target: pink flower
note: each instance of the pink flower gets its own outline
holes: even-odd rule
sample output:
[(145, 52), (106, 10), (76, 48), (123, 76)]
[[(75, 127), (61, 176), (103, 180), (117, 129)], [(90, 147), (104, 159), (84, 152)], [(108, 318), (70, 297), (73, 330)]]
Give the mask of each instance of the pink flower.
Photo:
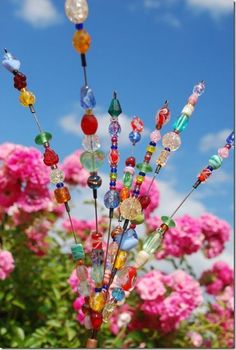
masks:
[(6, 279), (13, 270), (15, 266), (14, 265), (14, 260), (12, 254), (8, 251), (4, 250), (0, 250), (0, 279), (2, 280)]
[(154, 216), (150, 217), (152, 216), (148, 217), (145, 221), (145, 222), (147, 226), (147, 233), (151, 233), (155, 231), (158, 227), (159, 228), (162, 223), (161, 219), (160, 218), (156, 216)]
[(48, 247), (47, 236), (48, 232), (52, 226), (52, 224), (49, 220), (45, 219), (41, 220), (37, 219), (33, 222), (33, 226), (30, 226), (25, 232), (28, 239), (28, 244), (29, 249), (33, 251), (36, 255), (41, 256), (45, 255), (47, 253)]
[(74, 269), (71, 274), (71, 275), (67, 281), (71, 288), (73, 292), (77, 292), (78, 286), (80, 282), (78, 278), (76, 273), (76, 269)]
[(24, 189), (20, 197), (17, 201), (17, 204), (19, 208), (26, 212), (32, 213), (33, 212), (37, 212), (40, 210), (44, 210), (48, 208), (49, 204), (51, 201), (50, 193), (47, 187), (42, 187), (38, 184), (37, 186), (32, 184), (28, 183)]
[(17, 179), (11, 178), (7, 172), (2, 169), (0, 169), (0, 206), (7, 208), (14, 204), (19, 198), (21, 194), (21, 187), (20, 183)]
[(0, 145), (0, 160), (1, 160), (5, 161), (6, 159), (12, 151), (13, 151), (18, 147), (22, 147), (20, 146), (15, 144), (9, 143), (5, 143)]
[(157, 270), (153, 270), (144, 275), (144, 276), (139, 278), (136, 283), (136, 288), (140, 296), (143, 300), (155, 300), (158, 296), (162, 296), (166, 293), (166, 289), (162, 281), (163, 274)]
[(83, 187), (87, 186), (87, 180), (89, 176), (89, 175), (88, 171), (84, 169), (80, 161), (80, 157), (82, 153), (82, 151), (81, 150), (77, 150), (72, 154), (70, 156), (66, 157), (62, 166), (62, 170), (64, 171), (65, 175), (65, 182), (72, 185), (79, 185)]
[(125, 304), (119, 307), (116, 307), (110, 318), (109, 322), (109, 326), (112, 333), (117, 335), (121, 327), (127, 327), (129, 328), (132, 317), (134, 313), (134, 309), (127, 304)]
[(187, 333), (187, 337), (189, 337), (192, 343), (195, 347), (199, 347), (201, 346), (203, 342), (203, 338), (202, 338), (201, 334), (198, 333), (194, 331), (189, 332)]

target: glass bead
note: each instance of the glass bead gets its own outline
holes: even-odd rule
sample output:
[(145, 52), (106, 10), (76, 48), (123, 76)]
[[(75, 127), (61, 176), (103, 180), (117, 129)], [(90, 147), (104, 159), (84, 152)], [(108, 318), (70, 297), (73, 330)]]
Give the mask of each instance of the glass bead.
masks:
[(87, 109), (92, 109), (96, 106), (96, 102), (92, 89), (88, 86), (82, 86), (81, 90), (80, 91), (80, 103), (82, 108)]
[(192, 104), (188, 104), (186, 105), (185, 105), (181, 113), (182, 114), (187, 116), (190, 117), (194, 111), (194, 106)]
[(135, 170), (132, 166), (126, 166), (124, 169), (124, 173), (128, 172), (129, 173), (132, 175), (134, 174)]
[[(92, 249), (95, 250), (102, 250), (102, 234), (98, 232), (93, 232), (91, 235), (92, 245)], [(103, 260), (103, 257), (102, 258)]]
[(106, 208), (110, 209), (114, 209), (118, 207), (120, 203), (120, 199), (119, 192), (115, 190), (108, 190), (104, 196), (104, 203), (106, 207)]
[(116, 262), (114, 267), (118, 270), (119, 270), (125, 265), (128, 255), (127, 251), (119, 250), (117, 257)]
[(150, 259), (151, 255), (152, 254), (148, 254), (145, 250), (141, 250), (141, 252), (140, 250), (136, 256), (135, 254), (135, 262), (134, 267), (136, 268), (140, 268), (142, 266)]
[(93, 325), (92, 327), (91, 319), (90, 315), (86, 315), (84, 320), (83, 323), (84, 327), (89, 330), (92, 329)]
[(146, 209), (149, 205), (151, 201), (150, 196), (148, 195), (145, 195), (141, 196), (138, 198), (142, 207), (142, 209)]
[(205, 169), (204, 168), (198, 176), (198, 178), (201, 182), (205, 182), (212, 173), (212, 171), (210, 169), (206, 168)]
[(90, 290), (87, 279), (86, 281), (81, 281), (78, 287), (78, 291), (81, 296), (88, 297), (90, 294)]
[(111, 150), (109, 154), (109, 164), (113, 166), (117, 166), (117, 165), (119, 161), (119, 152), (116, 150)]
[(120, 207), (120, 211), (121, 215), (124, 219), (133, 220), (140, 214), (142, 209), (139, 200), (133, 197), (131, 197), (126, 199), (121, 203)]
[(93, 280), (96, 284), (101, 284), (103, 280), (103, 276), (104, 270), (102, 265), (98, 266), (97, 265), (93, 265), (91, 269), (91, 276)]
[(124, 186), (128, 188), (129, 189), (131, 188), (133, 180), (133, 175), (128, 172), (126, 172), (123, 177), (123, 182)]
[(132, 143), (134, 145), (141, 140), (141, 134), (139, 132), (133, 131), (129, 133), (129, 139)]
[(43, 161), (45, 165), (50, 166), (52, 166), (58, 164), (59, 160), (59, 158), (55, 151), (48, 147), (45, 150)]
[(187, 127), (189, 120), (189, 119), (187, 115), (181, 114), (178, 119), (177, 119), (173, 125), (174, 130), (178, 130), (176, 131), (181, 132)]
[(52, 139), (52, 135), (48, 132), (43, 132), (41, 133), (35, 137), (35, 143), (39, 145), (44, 145), (42, 144), (47, 143)]
[(206, 82), (202, 81), (200, 82), (196, 85), (194, 86), (193, 90), (193, 94), (197, 94), (199, 96), (203, 94), (205, 90), (205, 83)]
[[(123, 236), (121, 235), (116, 236), (115, 239), (115, 240), (119, 246), (121, 241), (120, 250), (128, 251), (134, 248), (138, 243), (138, 237), (136, 231), (132, 229), (129, 229), (124, 232)], [(121, 238), (122, 236), (122, 240)]]
[(144, 223), (145, 219), (145, 217), (143, 213), (142, 213), (138, 215), (135, 219), (131, 221), (132, 224), (139, 225), (143, 223)]
[(79, 24), (77, 23), (82, 23), (87, 19), (88, 13), (88, 5), (86, 0), (66, 0), (65, 5), (65, 13), (69, 20), (74, 23)]
[(170, 154), (170, 151), (164, 150), (162, 150), (156, 162), (156, 164), (162, 166), (163, 168), (166, 164), (168, 158)]
[(57, 203), (61, 204), (64, 203), (68, 202), (71, 198), (69, 191), (67, 187), (61, 187), (63, 188), (58, 188), (54, 190), (55, 200), (56, 198)]
[(95, 174), (93, 174), (88, 177), (87, 182), (88, 187), (94, 190), (98, 189), (101, 185), (102, 183), (102, 179), (99, 175)]
[(112, 117), (118, 117), (122, 112), (122, 110), (118, 99), (117, 98), (113, 98), (111, 102), (109, 107), (108, 112)]
[(119, 286), (125, 291), (129, 291), (133, 289), (134, 287), (137, 275), (137, 271), (135, 267), (129, 266), (127, 266), (118, 271), (116, 281)]
[(170, 148), (171, 151), (175, 151), (179, 148), (181, 144), (181, 140), (179, 135), (177, 133), (173, 132), (168, 132), (170, 133), (166, 133), (162, 138), (162, 144), (164, 148)]
[(103, 164), (105, 157), (105, 156), (104, 152), (98, 150), (94, 152), (90, 152), (86, 151), (81, 154), (80, 159), (81, 163), (85, 169), (86, 169), (90, 172), (95, 172), (99, 169), (100, 169)]
[(226, 142), (228, 144), (231, 146), (234, 146), (234, 132), (230, 132), (232, 133), (227, 137)]
[(156, 121), (157, 129), (161, 129), (170, 119), (170, 112), (166, 105), (163, 107), (157, 112), (156, 117)]
[(81, 54), (85, 54), (89, 49), (91, 43), (91, 39), (90, 36), (86, 30), (82, 29), (75, 32), (72, 41), (73, 45), (76, 51), (80, 53)]
[(125, 166), (130, 166), (135, 167), (136, 163), (136, 161), (134, 157), (131, 157), (127, 158), (125, 164), (127, 165)]
[(105, 304), (105, 294), (101, 292), (99, 292), (92, 294), (90, 297), (89, 304), (92, 310), (98, 312), (102, 311), (103, 308)]
[(152, 155), (152, 153), (148, 152), (145, 154), (144, 161), (144, 162), (149, 163), (151, 159)]
[(139, 133), (143, 131), (144, 127), (144, 125), (142, 121), (139, 117), (134, 117), (131, 122), (131, 124), (130, 122), (132, 128), (134, 132), (138, 132)]
[(112, 267), (109, 260), (107, 261), (106, 262), (106, 269), (104, 273), (103, 280), (102, 284), (103, 282), (103, 286), (104, 284), (103, 289), (105, 285), (106, 286), (108, 286), (110, 281), (111, 275), (111, 271)]
[(191, 95), (188, 99), (188, 103), (194, 106), (197, 104), (198, 100), (198, 95), (194, 93), (194, 94)]
[(222, 158), (218, 155), (212, 155), (214, 156), (210, 157), (209, 161), (209, 165), (213, 167), (214, 170), (218, 169), (222, 164)]
[(156, 147), (154, 146), (152, 146), (150, 145), (146, 147), (146, 151), (152, 153), (152, 155), (155, 151)]
[(13, 57), (11, 53), (7, 52), (4, 55), (4, 60), (3, 58), (2, 64), (6, 69), (12, 73), (12, 72), (17, 71), (20, 69), (20, 61)]
[(229, 154), (229, 149), (227, 147), (223, 147), (223, 148), (218, 149), (218, 155), (222, 158), (228, 158)]
[[(102, 265), (102, 264), (104, 260), (104, 252), (101, 246), (101, 249), (93, 249), (91, 255), (91, 257), (93, 265), (99, 266)], [(98, 240), (98, 246), (100, 242)]]
[(75, 25), (75, 29), (78, 30), (84, 29), (83, 28), (83, 23), (76, 23)]
[(71, 247), (71, 252), (74, 260), (82, 260), (86, 257), (85, 256), (84, 250), (82, 244), (78, 243), (79, 244), (73, 244)]
[[(120, 226), (118, 226), (114, 228), (111, 233), (111, 237), (114, 239), (115, 237), (121, 235), (123, 232), (123, 228)], [(115, 245), (114, 250), (116, 250), (116, 246)]]
[(19, 90), (19, 91), (27, 86), (26, 80), (26, 76), (20, 72), (19, 71), (16, 75), (15, 73), (14, 80), (14, 87)]
[(120, 192), (120, 197), (121, 201), (126, 200), (124, 199), (129, 198), (130, 194), (130, 192), (129, 188), (125, 187), (123, 187)]
[(79, 280), (82, 281), (87, 281), (88, 279), (88, 271), (86, 266), (84, 265), (79, 265), (76, 269), (76, 274)]
[(120, 301), (125, 298), (125, 292), (120, 288), (117, 287), (113, 289), (112, 292), (112, 296), (116, 301)]
[(98, 312), (91, 312), (91, 318), (92, 328), (96, 330), (97, 330), (101, 327), (103, 320), (102, 314)]
[(108, 130), (110, 135), (113, 136), (119, 134), (121, 131), (121, 127), (118, 121), (114, 120), (109, 124), (109, 126)]
[(117, 173), (110, 173), (110, 179), (115, 181), (117, 178)]
[(62, 170), (58, 169), (53, 169), (50, 174), (50, 179), (51, 183), (56, 184), (64, 181), (65, 177), (64, 172)]
[(150, 140), (153, 142), (157, 143), (161, 138), (161, 134), (159, 130), (154, 130), (150, 135)]
[(99, 137), (95, 134), (91, 135), (86, 135), (83, 140), (82, 143), (82, 145), (86, 151), (95, 151), (99, 149), (101, 147)]
[(145, 177), (144, 176), (138, 175), (136, 178), (136, 183), (141, 184), (143, 183)]
[(162, 216), (161, 219), (163, 223), (169, 227), (175, 227), (176, 225), (173, 219), (167, 216)]
[(19, 100), (21, 104), (22, 105), (26, 107), (30, 106), (31, 105), (35, 104), (36, 99), (33, 93), (25, 89), (22, 89), (19, 97)]
[(159, 231), (155, 232), (154, 232), (148, 236), (145, 240), (143, 245), (143, 249), (146, 253), (150, 255), (154, 253), (160, 246), (162, 242), (163, 236), (163, 234)]
[(144, 162), (142, 163), (137, 164), (137, 166), (136, 166), (141, 172), (146, 173), (152, 172), (153, 170), (150, 164), (148, 164)]
[(87, 135), (92, 135), (96, 133), (98, 127), (98, 123), (97, 119), (94, 115), (90, 114), (86, 114), (82, 117), (81, 122), (81, 128), (84, 134)]
[(113, 301), (109, 301), (105, 306), (102, 312), (103, 318), (103, 322), (106, 323), (107, 323), (114, 310), (116, 307), (116, 303)]

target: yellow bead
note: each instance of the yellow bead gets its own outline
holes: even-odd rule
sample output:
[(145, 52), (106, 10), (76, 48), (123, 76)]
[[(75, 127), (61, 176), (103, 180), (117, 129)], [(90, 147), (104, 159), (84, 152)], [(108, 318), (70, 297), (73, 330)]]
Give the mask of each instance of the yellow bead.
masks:
[(101, 292), (95, 292), (95, 293), (91, 295), (89, 300), (89, 304), (92, 310), (98, 312), (102, 311), (103, 308), (105, 304), (106, 298), (106, 294)]
[(166, 150), (163, 150), (160, 154), (159, 158), (158, 158), (156, 163), (157, 165), (161, 165), (162, 167), (166, 165), (167, 160), (170, 154), (170, 152)]
[(136, 178), (136, 182), (141, 183), (143, 183), (144, 179), (144, 176), (138, 175)]
[(35, 101), (36, 99), (33, 93), (25, 89), (23, 89), (22, 88), (21, 93), (19, 97), (20, 102), (23, 106), (28, 107), (30, 105), (36, 104), (35, 103)]
[(156, 152), (155, 151), (155, 146), (153, 146), (149, 145), (148, 147), (147, 145), (146, 151), (152, 153)]
[(80, 30), (75, 32), (74, 36), (73, 37), (73, 45), (76, 51), (77, 51), (82, 54), (85, 54), (88, 50), (90, 46), (91, 40), (90, 35), (83, 29)]
[(116, 180), (117, 178), (117, 174), (115, 173), (110, 173), (110, 179), (112, 180)]
[(127, 259), (128, 253), (127, 251), (120, 250), (117, 257), (115, 265), (115, 268), (119, 270), (120, 269), (125, 265)]

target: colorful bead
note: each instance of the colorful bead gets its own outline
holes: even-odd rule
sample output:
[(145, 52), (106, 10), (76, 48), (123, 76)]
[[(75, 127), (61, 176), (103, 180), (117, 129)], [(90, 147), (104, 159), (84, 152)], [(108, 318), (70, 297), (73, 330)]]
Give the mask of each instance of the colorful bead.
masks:
[(14, 80), (14, 87), (20, 91), (21, 90), (27, 86), (26, 80), (26, 76), (23, 74), (19, 72), (16, 75), (15, 73)]
[(92, 135), (96, 133), (98, 126), (98, 122), (95, 116), (91, 114), (86, 114), (82, 117), (81, 124), (81, 128), (84, 134), (87, 135)]
[(97, 330), (101, 327), (103, 320), (102, 314), (97, 312), (92, 312), (91, 314), (91, 318), (92, 328), (96, 330)]
[(22, 105), (26, 107), (30, 106), (31, 105), (35, 104), (35, 101), (36, 99), (33, 93), (25, 89), (23, 89), (22, 88), (21, 93), (19, 97), (19, 100), (21, 104)]
[(107, 323), (116, 306), (116, 305), (115, 301), (109, 301), (105, 306), (102, 312), (103, 318), (103, 322)]
[(48, 147), (45, 150), (43, 162), (48, 166), (52, 166), (58, 164), (59, 160), (59, 158), (55, 151)]
[(116, 262), (114, 267), (118, 270), (119, 270), (125, 265), (128, 255), (127, 251), (119, 250), (117, 257)]
[(223, 147), (223, 148), (218, 149), (218, 155), (222, 158), (228, 158), (229, 154), (229, 149), (227, 147)]
[[(119, 246), (121, 241), (120, 250), (128, 251), (134, 248), (138, 243), (138, 237), (136, 231), (132, 229), (129, 229), (124, 232), (123, 237), (121, 235), (116, 236), (115, 239), (115, 240)], [(122, 237), (122, 239), (120, 238)]]
[(140, 214), (142, 209), (139, 200), (134, 197), (131, 197), (126, 199), (121, 203), (120, 207), (120, 211), (121, 215), (124, 219), (133, 220)]
[(95, 151), (99, 149), (101, 147), (99, 137), (95, 134), (91, 135), (86, 135), (83, 140), (82, 143), (83, 146), (85, 150), (90, 151)]
[(181, 113), (182, 114), (187, 116), (190, 117), (194, 111), (194, 107), (193, 105), (188, 103), (189, 104), (185, 105)]
[(92, 89), (88, 86), (82, 86), (81, 90), (80, 91), (80, 103), (82, 108), (87, 109), (92, 109), (96, 106), (96, 102)]
[(170, 112), (168, 108), (167, 109), (167, 105), (166, 105), (163, 107), (157, 112), (156, 117), (156, 125), (157, 129), (161, 129), (170, 119)]
[(129, 266), (127, 266), (118, 271), (116, 281), (119, 286), (125, 291), (130, 291), (134, 287), (136, 279), (137, 273), (137, 271), (135, 267)]
[(109, 107), (108, 112), (112, 117), (118, 117), (122, 112), (122, 110), (118, 99), (117, 98), (113, 98)]
[(134, 145), (141, 140), (141, 135), (140, 133), (135, 131), (131, 131), (129, 134), (129, 138), (133, 145)]
[(81, 163), (85, 169), (86, 169), (90, 172), (96, 172), (103, 164), (105, 157), (105, 156), (104, 152), (98, 150), (94, 152), (90, 152), (86, 151), (84, 152), (80, 155), (80, 159)]
[(55, 184), (63, 182), (65, 178), (64, 172), (62, 170), (58, 169), (53, 169), (50, 174), (50, 179), (51, 183)]
[(162, 216), (161, 219), (163, 223), (169, 227), (175, 227), (176, 225), (173, 219), (167, 216)]
[(66, 0), (65, 5), (65, 11), (66, 15), (70, 21), (77, 24), (79, 23), (83, 23), (86, 19), (88, 15), (88, 5), (86, 0)]
[(150, 140), (153, 142), (157, 143), (161, 138), (161, 134), (159, 130), (154, 130), (150, 135)]
[(111, 150), (109, 154), (109, 162), (111, 166), (116, 166), (118, 164), (119, 160), (119, 152), (116, 150)]
[(88, 177), (87, 182), (88, 187), (94, 190), (96, 190), (100, 187), (102, 183), (102, 179), (99, 175), (95, 174), (93, 174)]
[(92, 245), (92, 249), (95, 250), (99, 250), (97, 249), (101, 250), (102, 248), (102, 234), (98, 232), (93, 232), (91, 235)]
[(227, 137), (226, 142), (228, 144), (231, 146), (234, 146), (234, 132), (230, 132), (232, 133)]
[(166, 133), (162, 138), (162, 144), (164, 148), (168, 148), (172, 151), (176, 151), (180, 146), (181, 144), (181, 140), (179, 135), (174, 132), (168, 132), (170, 133)]
[(157, 232), (154, 232), (147, 237), (149, 238), (146, 238), (143, 245), (143, 249), (146, 253), (150, 255), (154, 253), (160, 246), (162, 242), (163, 236), (162, 231), (158, 230)]
[(135, 167), (136, 163), (136, 161), (134, 157), (131, 157), (127, 158), (125, 164), (127, 165), (125, 166), (130, 166)]
[(110, 269), (106, 269), (104, 275), (103, 279), (103, 283), (104, 285), (108, 285), (111, 277), (111, 270)]
[(144, 195), (142, 196), (141, 196), (138, 198), (140, 203), (142, 207), (142, 209), (146, 209), (149, 205), (151, 201), (150, 196), (148, 195)]
[(78, 293), (83, 296), (88, 297), (90, 294), (90, 289), (88, 283), (88, 281), (81, 281), (78, 287)]
[(138, 184), (142, 184), (145, 178), (144, 176), (138, 175), (136, 178), (136, 183)]
[(39, 145), (42, 145), (49, 142), (52, 139), (52, 135), (48, 132), (43, 132), (41, 133), (35, 137), (35, 143)]
[(151, 153), (152, 155), (155, 151), (156, 147), (154, 146), (149, 145), (149, 146), (146, 147), (146, 151)]
[(83, 322), (85, 328), (89, 330), (93, 328), (91, 321), (91, 317), (90, 315), (86, 315)]
[(81, 54), (85, 54), (88, 50), (90, 46), (91, 42), (91, 40), (90, 36), (87, 31), (86, 32), (83, 28), (82, 30), (76, 31), (74, 34), (72, 41), (74, 47), (76, 51), (77, 51)]
[(188, 99), (188, 103), (193, 105), (194, 106), (197, 104), (198, 100), (198, 95), (194, 93), (194, 94), (191, 95)]
[(179, 131), (177, 132), (182, 132), (187, 126), (188, 125), (189, 119), (187, 115), (181, 114), (179, 118), (177, 119), (173, 125), (174, 130)]
[(120, 288), (117, 287), (113, 289), (112, 292), (112, 296), (116, 301), (120, 301), (125, 298), (125, 292)]
[(193, 90), (193, 94), (197, 94), (199, 96), (203, 94), (205, 90), (205, 83), (206, 82), (202, 81), (200, 82), (196, 85), (194, 86)]
[(145, 219), (145, 217), (143, 213), (142, 213), (138, 215), (135, 219), (131, 221), (132, 224), (139, 225), (143, 223), (144, 223)]
[(105, 304), (105, 294), (101, 292), (98, 292), (91, 295), (89, 300), (89, 304), (92, 310), (98, 312), (102, 311), (103, 308)]
[(136, 166), (141, 172), (146, 173), (152, 172), (153, 170), (151, 166), (152, 165), (150, 165), (147, 163), (143, 162), (143, 163), (136, 164), (138, 165)]
[(134, 132), (138, 132), (139, 133), (143, 131), (144, 127), (144, 125), (142, 121), (139, 117), (134, 117), (131, 122), (131, 124), (130, 122), (132, 128)]
[(218, 155), (212, 155), (214, 156), (210, 157), (209, 161), (209, 165), (213, 167), (214, 170), (218, 169), (221, 166), (222, 162), (222, 158)]
[(206, 168), (205, 169), (204, 168), (198, 176), (198, 178), (201, 182), (205, 182), (212, 173), (212, 171), (210, 169)]
[(82, 261), (85, 257), (84, 250), (82, 244), (73, 244), (71, 247), (71, 252), (74, 260), (78, 260), (82, 259)]
[(4, 55), (4, 60), (3, 58), (2, 64), (6, 69), (12, 73), (12, 72), (17, 71), (20, 69), (20, 61), (13, 57), (11, 53), (7, 52)]
[(91, 272), (91, 276), (93, 280), (95, 283), (96, 284), (101, 284), (103, 280), (103, 272), (104, 274), (103, 266), (101, 265), (97, 266), (99, 265), (92, 265)]
[(129, 189), (131, 188), (133, 180), (133, 175), (128, 172), (126, 172), (123, 177), (123, 182), (124, 186), (128, 188)]
[(119, 192), (115, 190), (109, 190), (104, 196), (104, 203), (106, 207), (106, 208), (110, 209), (114, 209), (118, 207), (120, 203), (120, 199)]
[(63, 188), (58, 188), (54, 190), (55, 200), (56, 198), (57, 203), (61, 204), (64, 203), (68, 202), (71, 198), (69, 191), (67, 187), (61, 187)]
[(111, 237), (114, 238), (117, 236), (122, 234), (123, 232), (123, 230), (121, 226), (117, 226), (117, 227), (113, 229), (111, 233)]
[(114, 120), (110, 123), (109, 128), (108, 130), (110, 135), (113, 136), (114, 136), (120, 133), (121, 131), (121, 127), (118, 121)]
[(156, 164), (162, 166), (163, 168), (166, 164), (168, 158), (170, 154), (170, 151), (164, 150), (162, 150), (156, 162)]
[(81, 265), (77, 267), (76, 270), (76, 274), (79, 280), (82, 281), (87, 281), (88, 279), (88, 270), (86, 266), (85, 265)]

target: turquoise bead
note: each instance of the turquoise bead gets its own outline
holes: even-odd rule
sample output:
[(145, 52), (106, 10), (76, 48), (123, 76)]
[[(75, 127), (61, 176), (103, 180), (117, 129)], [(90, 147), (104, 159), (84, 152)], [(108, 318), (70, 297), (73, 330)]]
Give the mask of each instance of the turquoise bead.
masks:
[(162, 216), (161, 218), (162, 222), (168, 226), (169, 227), (175, 227), (176, 225), (173, 219), (167, 216)]
[(124, 293), (123, 289), (117, 287), (113, 289), (112, 292), (112, 296), (116, 301), (120, 301), (124, 299), (125, 297), (125, 291)]
[(141, 171), (139, 172), (148, 173), (153, 171), (152, 167), (148, 164), (144, 162), (145, 163), (141, 163), (137, 164), (137, 165), (136, 167)]
[(35, 143), (39, 145), (43, 145), (43, 144), (48, 142), (52, 139), (52, 135), (48, 132), (43, 132), (41, 133), (35, 137)]
[(221, 166), (222, 162), (222, 158), (218, 155), (213, 155), (209, 160), (209, 165), (215, 170), (219, 168)]
[(174, 130), (178, 130), (176, 131), (181, 132), (187, 127), (189, 121), (189, 117), (183, 114), (181, 114), (178, 119), (177, 119), (173, 125)]
[(163, 237), (162, 230), (158, 230), (158, 231), (151, 234), (148, 237), (144, 242), (143, 246), (143, 250), (148, 254), (150, 255), (154, 253), (160, 246), (162, 242)]
[(74, 260), (80, 260), (85, 258), (85, 255), (84, 250), (82, 244), (75, 244), (71, 246), (71, 250), (72, 254)]
[(95, 172), (99, 169), (100, 169), (103, 164), (105, 157), (105, 156), (104, 152), (100, 151), (101, 150), (93, 152), (86, 151), (81, 154), (80, 159), (81, 163), (85, 169), (86, 169), (90, 172)]

